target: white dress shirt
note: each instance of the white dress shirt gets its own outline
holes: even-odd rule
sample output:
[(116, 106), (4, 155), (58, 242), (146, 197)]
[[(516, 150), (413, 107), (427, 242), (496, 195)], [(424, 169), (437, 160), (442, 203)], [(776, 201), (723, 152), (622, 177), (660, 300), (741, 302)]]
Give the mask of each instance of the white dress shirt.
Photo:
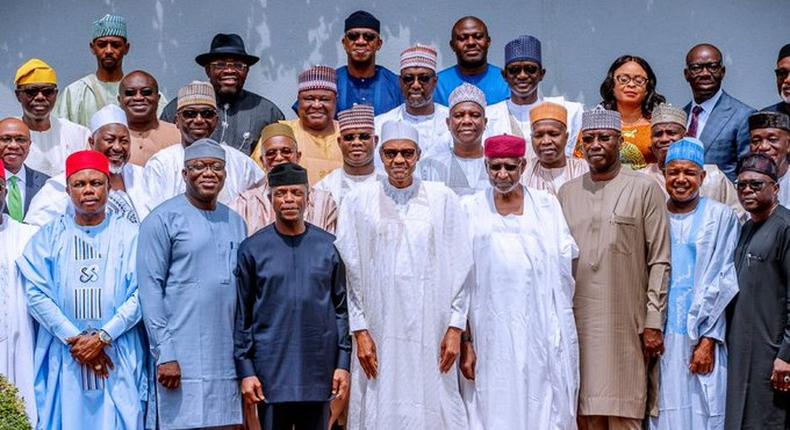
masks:
[(714, 96), (698, 105), (692, 98), (691, 107), (687, 121), (687, 130), (690, 125), (692, 118), (692, 113), (695, 106), (700, 106), (703, 110), (699, 113), (696, 133), (696, 137), (699, 138), (702, 134), (707, 121), (711, 113), (721, 96), (724, 90), (720, 89)]

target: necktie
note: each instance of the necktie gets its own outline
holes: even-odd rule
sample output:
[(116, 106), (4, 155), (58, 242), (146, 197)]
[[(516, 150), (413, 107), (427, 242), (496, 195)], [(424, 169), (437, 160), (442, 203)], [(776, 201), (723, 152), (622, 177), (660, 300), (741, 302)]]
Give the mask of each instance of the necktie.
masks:
[(699, 117), (699, 113), (703, 112), (703, 108), (698, 105), (693, 107), (692, 112), (691, 120), (687, 131), (686, 136), (693, 137), (697, 138), (697, 132)]
[(23, 209), (21, 195), (18, 185), (18, 177), (12, 175), (9, 180), (10, 184), (7, 202), (8, 202), (8, 212), (11, 218), (15, 219), (17, 221), (22, 222), (23, 216)]

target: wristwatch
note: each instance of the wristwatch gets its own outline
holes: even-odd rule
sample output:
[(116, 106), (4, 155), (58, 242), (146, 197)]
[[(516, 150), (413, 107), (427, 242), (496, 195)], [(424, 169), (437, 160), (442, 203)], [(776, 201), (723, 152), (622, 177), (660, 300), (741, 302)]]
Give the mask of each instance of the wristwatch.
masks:
[(100, 340), (104, 343), (108, 345), (110, 345), (111, 344), (113, 339), (112, 338), (107, 332), (101, 329), (100, 328), (97, 332), (98, 335)]

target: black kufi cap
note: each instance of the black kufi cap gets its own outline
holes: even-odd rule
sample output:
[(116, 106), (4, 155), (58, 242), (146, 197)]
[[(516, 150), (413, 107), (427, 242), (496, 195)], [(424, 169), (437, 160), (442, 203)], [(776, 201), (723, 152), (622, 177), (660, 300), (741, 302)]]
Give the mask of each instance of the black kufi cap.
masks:
[(348, 31), (353, 28), (365, 28), (373, 30), (378, 33), (380, 33), (380, 22), (373, 15), (365, 11), (359, 10), (352, 13), (346, 18), (344, 31)]
[(790, 117), (784, 113), (778, 112), (758, 111), (749, 116), (748, 121), (750, 131), (761, 129), (770, 128), (783, 129), (790, 132)]
[(760, 153), (752, 153), (743, 157), (739, 160), (737, 172), (740, 176), (741, 172), (750, 171), (766, 175), (775, 181), (778, 179), (777, 171), (777, 167), (771, 158), (764, 154)]
[(308, 180), (307, 171), (299, 165), (294, 163), (286, 163), (275, 166), (268, 174), (268, 183), (271, 189), (272, 188), (279, 186), (308, 184)]

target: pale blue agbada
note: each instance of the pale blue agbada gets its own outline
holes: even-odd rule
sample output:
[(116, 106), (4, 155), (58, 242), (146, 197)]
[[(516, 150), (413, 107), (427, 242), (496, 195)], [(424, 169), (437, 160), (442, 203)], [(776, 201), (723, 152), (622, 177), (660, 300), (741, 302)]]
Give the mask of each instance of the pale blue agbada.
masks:
[[(140, 323), (141, 314), (135, 270), (138, 227), (121, 217), (109, 216), (99, 225), (89, 227), (76, 225), (72, 216), (62, 215), (37, 231), (16, 263), (22, 275), (31, 316), (39, 323), (34, 354), (36, 403), (39, 415), (38, 428), (47, 430), (96, 429), (138, 429), (142, 427), (147, 388), (145, 367), (146, 355)], [(112, 344), (104, 349), (114, 365), (107, 380), (94, 375), (92, 368), (82, 365), (72, 358), (66, 339), (92, 329), (104, 329), (113, 339)]]
[[(689, 429), (712, 430), (723, 429), (727, 373), (727, 354), (724, 342), (726, 333), (725, 308), (738, 292), (737, 276), (734, 265), (734, 253), (737, 243), (740, 225), (732, 209), (715, 201), (702, 198), (694, 212), (682, 215), (670, 214), (672, 249), (672, 274), (667, 305), (667, 318), (664, 335), (665, 352), (661, 359), (660, 370), (659, 415), (650, 419), (650, 428), (656, 430)], [(688, 368), (695, 347), (703, 336), (716, 340), (714, 369), (705, 375), (692, 374)]]
[(236, 264), (238, 244), (247, 237), (243, 219), (221, 203), (214, 211), (196, 209), (183, 193), (163, 203), (151, 212), (140, 227), (140, 244), (137, 264), (144, 323), (148, 331), (152, 353), (157, 365), (177, 361), (181, 371), (181, 386), (173, 391), (157, 383), (155, 392), (160, 430), (236, 425), (242, 422), (242, 402), (235, 370), (233, 336), (236, 301), (236, 281), (232, 271)]

